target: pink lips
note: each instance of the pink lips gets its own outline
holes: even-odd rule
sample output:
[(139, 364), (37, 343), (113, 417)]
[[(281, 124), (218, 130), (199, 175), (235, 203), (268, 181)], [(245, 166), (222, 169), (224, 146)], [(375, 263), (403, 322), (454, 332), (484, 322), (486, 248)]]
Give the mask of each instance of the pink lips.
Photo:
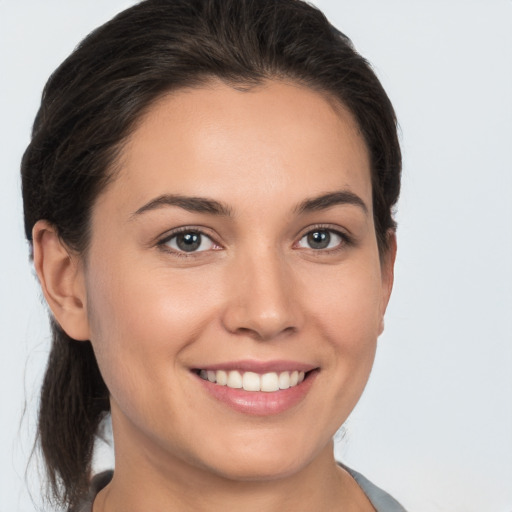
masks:
[(234, 370), (249, 371), (257, 373), (292, 371), (296, 370), (301, 371), (308, 372), (315, 369), (315, 365), (306, 364), (297, 362), (280, 360), (270, 361), (262, 361), (242, 360), (211, 365), (201, 366), (201, 369), (208, 370), (228, 370), (226, 371)]
[(318, 369), (311, 365), (288, 361), (272, 361), (268, 362), (250, 361), (239, 361), (205, 366), (200, 369), (213, 371), (222, 370), (230, 371), (235, 370), (243, 372), (251, 372), (262, 374), (269, 372), (281, 372), (298, 370), (306, 373), (306, 378), (299, 384), (289, 388), (272, 392), (256, 391), (247, 391), (213, 383), (203, 379), (196, 374), (196, 378), (210, 396), (239, 412), (250, 415), (265, 416), (278, 414), (287, 411), (303, 400), (306, 396), (318, 374)]

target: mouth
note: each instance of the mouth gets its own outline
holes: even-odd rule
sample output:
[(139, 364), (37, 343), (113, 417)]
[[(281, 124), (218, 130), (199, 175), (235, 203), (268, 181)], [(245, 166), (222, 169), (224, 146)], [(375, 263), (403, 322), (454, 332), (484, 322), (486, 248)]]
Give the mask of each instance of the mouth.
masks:
[(221, 369), (217, 370), (211, 370), (199, 369), (195, 371), (200, 378), (208, 382), (233, 389), (242, 389), (249, 392), (263, 392), (270, 393), (295, 387), (302, 383), (307, 376), (312, 370), (307, 372), (299, 370), (259, 373), (251, 371)]
[(281, 361), (267, 362), (241, 361), (225, 364), (221, 364), (203, 368), (196, 368), (191, 370), (207, 394), (214, 399), (241, 413), (249, 415), (264, 416), (280, 414), (292, 408), (305, 400), (319, 373), (320, 368), (305, 364)]

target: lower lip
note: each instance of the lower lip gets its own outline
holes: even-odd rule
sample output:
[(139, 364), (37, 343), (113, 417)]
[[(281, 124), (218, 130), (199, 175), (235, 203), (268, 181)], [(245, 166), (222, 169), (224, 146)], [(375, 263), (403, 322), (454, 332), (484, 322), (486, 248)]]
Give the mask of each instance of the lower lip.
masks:
[(293, 387), (283, 390), (272, 392), (254, 392), (231, 388), (227, 386), (218, 385), (203, 379), (197, 375), (196, 377), (208, 393), (216, 399), (237, 411), (249, 415), (266, 416), (280, 414), (290, 409), (301, 402), (305, 398), (313, 383), (319, 370), (314, 370), (309, 372), (301, 383)]

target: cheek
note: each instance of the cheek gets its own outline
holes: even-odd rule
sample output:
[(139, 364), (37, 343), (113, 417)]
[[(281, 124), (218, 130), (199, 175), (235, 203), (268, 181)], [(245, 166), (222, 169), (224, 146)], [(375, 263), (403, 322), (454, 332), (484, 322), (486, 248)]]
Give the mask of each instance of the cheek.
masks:
[(338, 269), (334, 268), (319, 279), (311, 278), (306, 286), (307, 307), (311, 308), (311, 318), (317, 320), (323, 327), (324, 332), (331, 341), (341, 347), (345, 346), (348, 351), (357, 350), (367, 344), (372, 344), (378, 336), (381, 318), (381, 306), (382, 288), (379, 265), (363, 262)]
[(94, 273), (89, 273), (87, 281), (89, 318), (92, 330), (105, 343), (114, 343), (123, 337), (122, 348), (134, 347), (145, 351), (145, 344), (157, 345), (161, 341), (165, 340), (167, 345), (172, 340), (180, 339), (179, 331), (184, 330), (193, 335), (193, 327), (198, 326), (207, 306), (204, 300), (198, 301), (198, 290), (204, 289), (200, 277), (188, 274), (172, 273), (163, 268), (148, 268), (127, 259), (127, 261), (119, 260), (94, 264)]
[(356, 403), (366, 384), (373, 364), (381, 322), (381, 290), (380, 267), (376, 265), (362, 265), (352, 265), (344, 271), (338, 271), (322, 280), (323, 284), (321, 291), (317, 283), (317, 292), (307, 294), (311, 321), (316, 324), (316, 329), (321, 332), (322, 338), (327, 341), (325, 345), (325, 359), (331, 371), (330, 376), (336, 384), (331, 388), (336, 395), (335, 400), (340, 404), (344, 401), (344, 407), (339, 409), (346, 410), (347, 415)]
[(133, 262), (129, 265), (130, 272), (123, 272), (123, 261), (117, 261), (112, 264), (104, 261), (90, 266), (95, 270), (89, 274), (87, 283), (88, 295), (87, 301), (92, 344), (104, 379), (111, 393), (117, 401), (123, 403), (129, 408), (137, 397), (149, 396), (153, 387), (172, 378), (172, 373), (179, 365), (181, 353), (196, 340), (205, 325), (212, 321), (213, 310), (212, 300), (208, 298), (198, 301), (198, 290), (203, 289), (199, 277), (185, 279), (179, 275), (168, 275), (161, 269), (138, 268)]

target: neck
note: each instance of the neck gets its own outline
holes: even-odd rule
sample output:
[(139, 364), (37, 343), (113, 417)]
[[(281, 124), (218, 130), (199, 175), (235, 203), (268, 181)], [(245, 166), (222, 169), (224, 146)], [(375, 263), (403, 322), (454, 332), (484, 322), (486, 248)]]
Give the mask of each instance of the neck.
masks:
[(333, 453), (332, 440), (312, 459), (289, 475), (247, 481), (230, 478), (176, 457), (168, 456), (163, 459), (161, 448), (154, 451), (142, 443), (134, 443), (132, 436), (128, 445), (122, 435), (116, 435), (116, 466), (113, 480), (98, 496), (94, 503), (93, 512), (112, 512), (118, 510), (129, 512), (144, 512), (148, 510), (157, 510), (163, 512), (223, 512), (227, 510), (243, 510), (247, 512), (281, 512), (286, 509), (298, 512), (309, 512), (313, 510), (347, 511), (356, 510), (373, 510), (363, 493), (348, 473), (337, 465)]

